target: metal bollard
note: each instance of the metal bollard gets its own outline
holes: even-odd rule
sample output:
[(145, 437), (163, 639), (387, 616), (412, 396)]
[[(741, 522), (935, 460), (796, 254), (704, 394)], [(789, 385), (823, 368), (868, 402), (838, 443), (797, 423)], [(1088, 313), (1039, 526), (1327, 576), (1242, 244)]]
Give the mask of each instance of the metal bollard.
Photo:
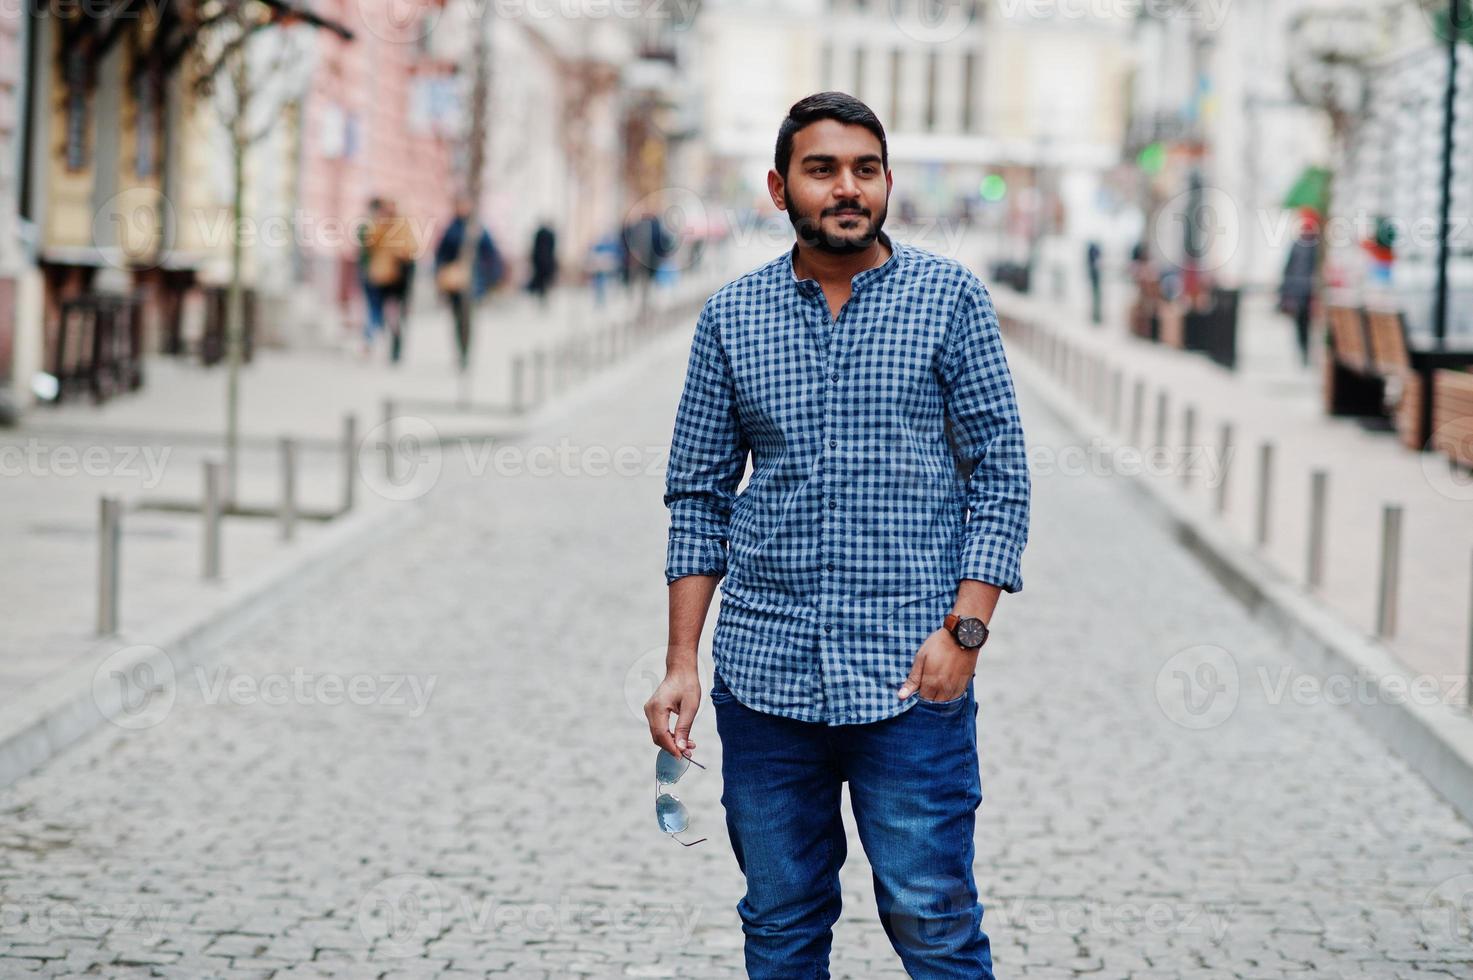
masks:
[(1164, 389), (1159, 389), (1157, 398), (1155, 435), (1154, 448), (1164, 448), (1166, 444), (1166, 434), (1168, 403), (1168, 392)]
[(118, 497), (100, 497), (97, 632), (98, 636), (107, 636), (116, 633), (119, 620), (120, 544), (121, 534), (121, 502)]
[(394, 454), (394, 439), (393, 424), (395, 416), (395, 404), (393, 400), (385, 398), (383, 402), (383, 435), (381, 445), (385, 463), (385, 474), (390, 486), (394, 483), (396, 476)]
[(1219, 464), (1218, 481), (1215, 504), (1216, 512), (1220, 515), (1226, 511), (1230, 466), (1234, 449), (1233, 442), (1233, 425), (1229, 422), (1224, 422), (1220, 424), (1219, 435)]
[(290, 541), (294, 539), (297, 519), (296, 491), (297, 479), (297, 441), (289, 437), (282, 437), (279, 442), (281, 458), (281, 501), (279, 511), (281, 540)]
[(204, 494), (203, 577), (207, 580), (218, 580), (221, 575), (222, 556), (221, 551), (221, 530), (223, 477), (223, 465), (217, 461), (204, 461)]
[(1328, 472), (1323, 469), (1314, 469), (1311, 474), (1311, 485), (1306, 582), (1307, 589), (1316, 590), (1322, 586), (1323, 579)]
[(1383, 507), (1382, 535), (1378, 611), (1376, 633), (1379, 638), (1386, 639), (1393, 637), (1396, 632), (1402, 516), (1403, 511), (1400, 505), (1388, 504)]
[(1139, 379), (1133, 384), (1130, 444), (1140, 446), (1142, 439), (1144, 391), (1144, 381)]
[(547, 397), (549, 379), (547, 357), (545, 350), (539, 346), (533, 353), (533, 361), (534, 393), (533, 404), (538, 405), (542, 404)]
[(345, 514), (353, 509), (356, 478), (357, 450), (357, 416), (351, 413), (344, 416), (342, 438), (343, 483), (341, 509)]
[(518, 354), (513, 357), (511, 367), (511, 407), (513, 411), (520, 412), (524, 409), (526, 360), (524, 355)]
[(1184, 488), (1189, 488), (1192, 482), (1193, 444), (1195, 437), (1195, 408), (1189, 405), (1184, 408), (1183, 421), (1183, 436), (1182, 440), (1183, 450), (1182, 484)]
[(1259, 474), (1255, 528), (1255, 541), (1260, 548), (1268, 543), (1270, 527), (1270, 500), (1273, 454), (1272, 443), (1265, 442), (1260, 445)]
[(1123, 369), (1117, 368), (1113, 371), (1111, 402), (1111, 410), (1110, 414), (1112, 431), (1118, 432), (1121, 424), (1121, 414), (1123, 399)]

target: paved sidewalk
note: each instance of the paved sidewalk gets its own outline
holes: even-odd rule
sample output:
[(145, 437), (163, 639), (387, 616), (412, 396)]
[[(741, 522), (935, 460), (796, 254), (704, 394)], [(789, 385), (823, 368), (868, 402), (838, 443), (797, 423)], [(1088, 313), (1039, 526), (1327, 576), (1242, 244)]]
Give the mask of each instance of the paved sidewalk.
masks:
[[(1046, 465), (1130, 466), (1162, 485), (1171, 485), (1192, 510), (1222, 522), (1245, 547), (1255, 547), (1260, 444), (1273, 443), (1269, 542), (1257, 552), (1289, 582), (1306, 583), (1311, 471), (1319, 467), (1329, 472), (1323, 585), (1314, 593), (1323, 604), (1367, 636), (1376, 630), (1383, 504), (1403, 506), (1400, 590), (1395, 633), (1385, 643), (1413, 673), (1438, 686), (1447, 702), (1469, 702), (1470, 618), (1473, 614), (1473, 480), (1452, 470), (1443, 455), (1407, 451), (1389, 432), (1369, 431), (1352, 420), (1327, 417), (1320, 406), (1319, 365), (1300, 368), (1289, 322), (1273, 313), (1264, 297), (1249, 297), (1240, 327), (1240, 366), (1234, 373), (1216, 365), (1200, 354), (1179, 351), (1130, 336), (1119, 316), (1127, 297), (1119, 291), (1107, 308), (1116, 316), (1097, 329), (1074, 311), (997, 286), (992, 288), (999, 311), (1040, 323), (1044, 330), (1106, 360), (1107, 372), (1122, 371), (1119, 420), (1110, 442), (1071, 462), (1036, 446)], [(1235, 443), (1226, 468), (1226, 511), (1218, 518), (1215, 508), (1221, 462), (1220, 425), (1231, 422)], [(1136, 382), (1145, 384), (1139, 440), (1132, 444), (1132, 406)], [(1165, 452), (1157, 453), (1158, 396), (1166, 396)], [(1089, 381), (1077, 376), (1071, 386), (1082, 404), (1095, 404)], [(1042, 355), (1018, 339), (1009, 346), (1010, 357), (1039, 360)], [(1097, 416), (1106, 423), (1115, 415), (1108, 379)], [(1196, 413), (1188, 447), (1185, 409)], [(1112, 456), (1111, 448), (1138, 449), (1134, 456)]]
[[(198, 503), (203, 495), (203, 461), (223, 458), (225, 370), (155, 356), (144, 389), (98, 406), (84, 403), (37, 407), (17, 429), (0, 430), (0, 481), (8, 504), (0, 513), (0, 593), (6, 597), (5, 625), (0, 631), (0, 714), (43, 682), (100, 660), (121, 641), (149, 642), (160, 624), (230, 608), (240, 585), (276, 568), (286, 575), (330, 525), (318, 520), (298, 520), (295, 540), (286, 544), (273, 517), (226, 517), (222, 533), (223, 571), (220, 581), (203, 580), (203, 516), (155, 509), (160, 503)], [(389, 366), (384, 344), (369, 361), (359, 357), (354, 336), (341, 351), (258, 351), (256, 361), (242, 369), (242, 442), (238, 502), (245, 507), (274, 511), (281, 498), (280, 436), (291, 435), (300, 443), (296, 497), (299, 511), (328, 515), (340, 510), (350, 478), (355, 512), (386, 513), (417, 495), (406, 468), (423, 446), (438, 440), (491, 440), (525, 427), (535, 415), (465, 413), (453, 406), (459, 390), (448, 310), (430, 304), (412, 320), (402, 365)], [(528, 296), (512, 296), (480, 314), (472, 399), (505, 401), (511, 358), (618, 321), (634, 311), (634, 299), (615, 289), (608, 309), (596, 312), (586, 289), (560, 291), (545, 312)], [(120, 496), (124, 500), (119, 629), (116, 639), (97, 638), (99, 496)], [(656, 310), (707, 295), (715, 270), (708, 267), (659, 293)], [(566, 371), (543, 403), (552, 409), (611, 363), (606, 356), (579, 375)], [(383, 456), (383, 398), (397, 399), (394, 448), (401, 472), (390, 481)], [(358, 446), (344, 451), (343, 417), (356, 413)], [(621, 355), (639, 357), (632, 339)]]
[[(120, 722), (0, 796), (0, 975), (209, 978), (722, 977), (741, 977), (739, 878), (721, 820), (720, 744), (708, 705), (695, 722), (705, 771), (679, 787), (708, 843), (686, 850), (662, 839), (653, 821), (652, 749), (638, 709), (659, 674), (665, 636), (663, 465), (687, 350), (673, 343), (624, 386), (510, 443), (524, 455), (566, 442), (580, 450), (569, 470), (474, 476), (460, 447), (442, 447), (443, 475), (422, 526), (389, 536), (344, 579), (313, 584), (273, 618), (221, 644), (201, 673), (164, 662)], [(1473, 975), (1467, 902), (1473, 891), (1473, 832), (1394, 755), (1327, 701), (1281, 698), (1258, 679), (1296, 672), (1271, 635), (1170, 538), (1123, 480), (1040, 473), (1023, 592), (1003, 599), (978, 677), (983, 801), (976, 866), (1001, 978), (1447, 978)], [(869, 980), (903, 976), (879, 926), (864, 852), (852, 830), (833, 976)], [(1071, 445), (1033, 390), (1019, 389), (1029, 444)], [(1239, 672), (1230, 691), (1204, 685), (1192, 659), (1205, 646), (1229, 650)], [(595, 461), (628, 446), (643, 464), (616, 474)]]

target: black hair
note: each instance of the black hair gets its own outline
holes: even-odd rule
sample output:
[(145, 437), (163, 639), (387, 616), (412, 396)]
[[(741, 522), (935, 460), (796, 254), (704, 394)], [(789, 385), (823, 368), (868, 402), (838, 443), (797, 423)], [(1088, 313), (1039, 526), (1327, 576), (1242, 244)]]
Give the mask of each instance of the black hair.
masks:
[(851, 95), (837, 91), (828, 91), (810, 95), (793, 104), (780, 127), (775, 149), (775, 169), (786, 180), (796, 133), (812, 123), (825, 119), (832, 119), (842, 123), (864, 126), (878, 138), (881, 149), (882, 168), (888, 170), (888, 152), (884, 128), (875, 113), (863, 102)]

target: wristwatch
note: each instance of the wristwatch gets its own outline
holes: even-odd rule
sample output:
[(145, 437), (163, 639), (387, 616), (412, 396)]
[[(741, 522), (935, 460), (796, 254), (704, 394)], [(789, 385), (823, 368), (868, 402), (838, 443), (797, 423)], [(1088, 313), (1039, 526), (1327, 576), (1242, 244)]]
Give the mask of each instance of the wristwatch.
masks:
[(944, 627), (952, 634), (963, 649), (974, 650), (979, 649), (986, 641), (989, 635), (989, 629), (983, 620), (975, 617), (960, 617), (955, 614), (948, 614), (944, 621)]

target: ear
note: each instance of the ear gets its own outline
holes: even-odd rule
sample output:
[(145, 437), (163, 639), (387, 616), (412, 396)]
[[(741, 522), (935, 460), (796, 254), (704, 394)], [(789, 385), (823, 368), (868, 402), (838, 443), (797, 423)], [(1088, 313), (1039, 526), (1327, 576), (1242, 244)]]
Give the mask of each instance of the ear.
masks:
[(784, 193), (785, 187), (785, 182), (782, 176), (774, 169), (770, 169), (767, 176), (767, 184), (770, 196), (776, 208), (781, 211), (786, 211), (786, 205)]

